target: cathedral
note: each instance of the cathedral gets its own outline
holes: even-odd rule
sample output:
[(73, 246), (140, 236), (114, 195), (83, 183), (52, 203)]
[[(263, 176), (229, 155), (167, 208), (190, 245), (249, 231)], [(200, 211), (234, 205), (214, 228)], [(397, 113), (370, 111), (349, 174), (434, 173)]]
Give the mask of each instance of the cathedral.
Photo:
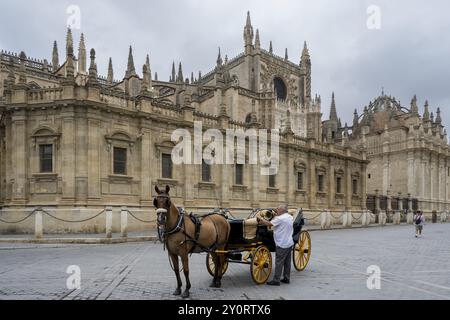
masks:
[(365, 106), (361, 115), (355, 110), (352, 124), (343, 126), (337, 115), (335, 96), (333, 96), (329, 120), (324, 121), (322, 140), (365, 149), (369, 163), (367, 169), (367, 194), (392, 197), (398, 201), (412, 198), (417, 200), (416, 209), (420, 209), (427, 213), (435, 211), (441, 212), (449, 209), (450, 201), (450, 151), (447, 134), (442, 123), (440, 107), (436, 111), (436, 118), (430, 110), (429, 102), (425, 101), (423, 115), (419, 114), (419, 110), (417, 96), (413, 97), (409, 107), (404, 107), (396, 98), (386, 94), (383, 89), (381, 95)]
[[(414, 144), (415, 151), (410, 154), (413, 171), (421, 167), (421, 158), (434, 163), (434, 177), (428, 176), (439, 187), (432, 189), (409, 180), (404, 187), (410, 192), (418, 192), (426, 198), (448, 195), (437, 165), (446, 167), (440, 156), (444, 149), (442, 128), (431, 118), (426, 126), (414, 113), (391, 120), (406, 124), (406, 129), (373, 128), (367, 123), (376, 110), (366, 110), (361, 119), (357, 117), (352, 134), (331, 119), (322, 123), (321, 96), (312, 94), (312, 59), (306, 43), (296, 62), (290, 61), (287, 52), (284, 57), (274, 55), (271, 42), (267, 50), (262, 48), (259, 30), (254, 30), (248, 13), (243, 32), (243, 52), (230, 59), (219, 51), (213, 68), (209, 73), (186, 76), (181, 63), (173, 66), (168, 82), (153, 74), (149, 56), (136, 70), (132, 47), (129, 48), (127, 69), (119, 81), (110, 57), (107, 77), (99, 76), (97, 69), (97, 51), (87, 49), (85, 35), (80, 36), (77, 54), (71, 29), (67, 32), (65, 53), (62, 59), (55, 41), (51, 61), (32, 58), (25, 53), (0, 52), (0, 201), (2, 218), (13, 220), (20, 218), (37, 206), (48, 208), (59, 218), (70, 220), (89, 217), (106, 206), (114, 206), (114, 215), (123, 205), (143, 219), (154, 218), (153, 201), (155, 185), (170, 186), (174, 203), (190, 212), (205, 213), (217, 208), (228, 208), (237, 215), (247, 216), (253, 208), (274, 207), (281, 203), (288, 203), (290, 207), (303, 208), (307, 215), (316, 215), (326, 209), (336, 212), (362, 212), (366, 207), (366, 187), (372, 184), (384, 192), (396, 181), (394, 175), (396, 162), (390, 156), (389, 182), (384, 182), (368, 159), (386, 146), (398, 146), (400, 142), (388, 140), (393, 135), (385, 130), (403, 130), (407, 145)], [(245, 130), (253, 128), (280, 131), (279, 168), (277, 175), (261, 176), (259, 164), (209, 165), (205, 163), (192, 165), (172, 163), (171, 152), (175, 145), (170, 136), (180, 127), (192, 132), (196, 122), (202, 122), (203, 130), (216, 129), (224, 133), (226, 129)], [(104, 229), (104, 218), (100, 217), (88, 222), (72, 225), (45, 218), (45, 232), (92, 232)], [(33, 231), (33, 221), (13, 226), (0, 225), (1, 231)], [(426, 143), (424, 139), (432, 141), (437, 153), (427, 154), (416, 143)], [(135, 221), (129, 225), (129, 230), (140, 230), (142, 223)], [(386, 153), (382, 153), (374, 166), (381, 166)], [(394, 106), (386, 113), (405, 112)], [(119, 218), (114, 217), (114, 228), (119, 228)]]

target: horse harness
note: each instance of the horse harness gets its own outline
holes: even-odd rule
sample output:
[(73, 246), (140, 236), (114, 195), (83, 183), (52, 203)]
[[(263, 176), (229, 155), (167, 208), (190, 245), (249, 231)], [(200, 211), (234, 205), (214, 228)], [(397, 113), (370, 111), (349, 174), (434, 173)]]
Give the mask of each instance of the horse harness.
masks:
[(194, 245), (188, 254), (192, 254), (198, 248), (205, 252), (209, 252), (214, 251), (217, 245), (218, 239), (218, 232), (217, 227), (213, 220), (213, 224), (216, 230), (216, 241), (211, 248), (207, 248), (199, 244), (198, 241), (199, 240), (202, 223), (202, 219), (206, 218), (206, 217), (218, 214), (226, 218), (223, 214), (217, 213), (212, 213), (205, 215), (201, 217), (192, 213), (189, 214), (189, 217), (195, 227), (195, 232), (194, 237), (190, 236), (186, 231), (185, 220), (185, 212), (184, 208), (179, 207), (177, 208), (179, 215), (176, 226), (172, 230), (166, 231), (160, 231), (160, 228), (158, 228), (158, 235), (160, 242), (163, 242), (165, 247), (169, 236), (181, 232), (185, 235), (185, 241), (181, 242), (180, 246), (188, 242), (192, 242)]

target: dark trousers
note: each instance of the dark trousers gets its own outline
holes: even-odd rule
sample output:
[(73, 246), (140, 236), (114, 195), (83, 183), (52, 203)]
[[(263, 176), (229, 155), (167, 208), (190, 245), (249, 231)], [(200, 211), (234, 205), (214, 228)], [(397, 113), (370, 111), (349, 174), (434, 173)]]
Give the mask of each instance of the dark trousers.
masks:
[(291, 262), (292, 251), (292, 247), (284, 249), (277, 246), (276, 249), (276, 259), (275, 272), (274, 276), (273, 281), (280, 282), (281, 278), (281, 275), (283, 271), (283, 274), (285, 279), (290, 280)]

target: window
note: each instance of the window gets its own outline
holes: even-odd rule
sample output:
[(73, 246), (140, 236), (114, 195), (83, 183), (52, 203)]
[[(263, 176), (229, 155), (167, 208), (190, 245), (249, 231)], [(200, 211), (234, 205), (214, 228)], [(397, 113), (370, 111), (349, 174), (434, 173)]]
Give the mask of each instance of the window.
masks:
[(238, 185), (243, 185), (243, 164), (236, 164), (235, 171), (235, 184)]
[(211, 182), (211, 166), (204, 161), (202, 163), (202, 181), (205, 182)]
[(303, 190), (303, 172), (298, 172), (297, 175), (297, 189), (299, 190)]
[(368, 174), (368, 179), (371, 179), (371, 174)]
[(162, 178), (172, 179), (173, 164), (172, 161), (171, 154), (162, 154)]
[(275, 188), (276, 186), (276, 176), (274, 175), (270, 175), (269, 178), (269, 188)]
[(51, 144), (48, 144), (44, 145), (40, 145), (39, 147), (40, 167), (40, 172), (43, 173), (49, 173), (53, 172), (53, 145)]
[(318, 175), (318, 191), (320, 192), (324, 192), (324, 176), (322, 175)]
[(277, 98), (277, 99), (282, 100), (286, 100), (287, 94), (287, 90), (286, 86), (284, 82), (281, 78), (276, 77), (274, 80), (274, 87)]
[(341, 192), (342, 194), (341, 183), (342, 179), (341, 177), (337, 177), (336, 180), (336, 193), (340, 194)]
[(357, 179), (353, 179), (352, 188), (353, 195), (357, 195), (358, 193), (358, 181)]
[(114, 147), (113, 158), (113, 173), (115, 174), (122, 175), (126, 175), (127, 173), (126, 166), (127, 168), (127, 150), (126, 148), (122, 148)]

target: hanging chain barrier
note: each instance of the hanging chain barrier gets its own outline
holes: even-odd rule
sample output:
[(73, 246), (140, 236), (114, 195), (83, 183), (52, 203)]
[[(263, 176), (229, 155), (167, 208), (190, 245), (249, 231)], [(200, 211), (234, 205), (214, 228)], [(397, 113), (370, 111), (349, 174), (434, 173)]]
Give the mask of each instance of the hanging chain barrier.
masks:
[(92, 220), (96, 218), (102, 214), (107, 210), (105, 209), (101, 210), (101, 211), (92, 217), (86, 219), (78, 220), (68, 220), (60, 218), (57, 217), (46, 211), (42, 209), (41, 210), (42, 212), (55, 219), (63, 222), (70, 223), (81, 223), (86, 222), (90, 220)]
[(38, 212), (38, 209), (35, 209), (24, 218), (17, 221), (7, 221), (0, 218), (0, 222), (2, 222), (8, 224), (17, 224), (22, 222), (26, 220), (36, 213), (37, 210)]
[(321, 216), (322, 214), (323, 213), (319, 213), (319, 214), (311, 218), (306, 218), (306, 217), (303, 219), (308, 220), (314, 220)]
[(363, 216), (364, 212), (363, 212), (358, 216), (360, 217), (355, 218), (355, 217), (353, 213), (351, 213), (351, 215), (354, 220), (358, 220)]
[(149, 223), (154, 223), (158, 220), (157, 219), (149, 221), (144, 220), (137, 217), (129, 210), (127, 208), (126, 212), (129, 214), (135, 219), (141, 222), (151, 224)]
[(345, 212), (344, 212), (340, 215), (337, 217), (336, 217), (330, 212), (331, 217), (333, 217), (335, 219), (340, 219), (347, 213)]

